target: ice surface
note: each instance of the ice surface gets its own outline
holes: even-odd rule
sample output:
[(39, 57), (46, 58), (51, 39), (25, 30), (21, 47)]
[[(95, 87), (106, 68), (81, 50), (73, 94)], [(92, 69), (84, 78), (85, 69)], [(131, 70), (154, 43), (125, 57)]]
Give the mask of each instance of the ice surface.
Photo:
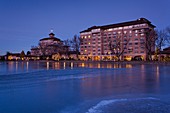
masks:
[[(130, 112), (134, 112), (135, 113), (136, 111), (135, 112), (136, 108), (138, 113), (141, 112), (141, 113), (144, 112), (154, 111), (155, 112), (161, 111), (162, 109), (167, 108), (167, 109), (166, 109), (161, 112), (167, 112), (169, 111), (170, 113), (170, 109), (168, 110), (168, 106), (169, 105), (165, 106), (164, 106), (159, 103), (150, 103), (147, 101), (158, 101), (160, 100), (155, 98), (149, 97), (147, 97), (145, 98), (126, 99), (117, 99), (107, 100), (103, 100), (96, 105), (89, 109), (87, 113), (116, 113), (120, 112), (125, 113), (126, 111), (126, 113), (130, 111)], [(153, 108), (155, 107), (165, 107), (163, 108)], [(115, 109), (114, 105), (118, 107)], [(137, 106), (137, 103), (141, 103), (139, 104)], [(145, 109), (149, 107), (150, 107), (149, 109)]]
[(27, 62), (1, 62), (0, 67), (0, 113), (169, 113), (170, 103), (170, 92), (169, 88), (170, 74), (170, 66), (163, 64), (144, 64), (126, 64), (95, 62)]

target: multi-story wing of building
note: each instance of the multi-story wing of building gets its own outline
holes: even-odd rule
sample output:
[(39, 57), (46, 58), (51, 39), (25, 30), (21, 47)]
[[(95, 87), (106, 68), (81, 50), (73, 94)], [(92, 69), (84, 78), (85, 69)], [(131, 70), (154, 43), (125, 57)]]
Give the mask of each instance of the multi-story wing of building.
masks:
[[(123, 60), (130, 60), (135, 57), (138, 57), (144, 60), (146, 59), (148, 49), (147, 51), (146, 47), (147, 31), (149, 31), (154, 30), (155, 26), (148, 20), (144, 18), (141, 18), (136, 20), (114, 24), (107, 25), (101, 26), (94, 26), (80, 32), (80, 36), (82, 40), (80, 48), (81, 59), (84, 60), (89, 60), (87, 59), (96, 60), (112, 60), (116, 59), (116, 57), (120, 55), (120, 59)], [(153, 52), (155, 48), (154, 44), (153, 43), (151, 48)]]

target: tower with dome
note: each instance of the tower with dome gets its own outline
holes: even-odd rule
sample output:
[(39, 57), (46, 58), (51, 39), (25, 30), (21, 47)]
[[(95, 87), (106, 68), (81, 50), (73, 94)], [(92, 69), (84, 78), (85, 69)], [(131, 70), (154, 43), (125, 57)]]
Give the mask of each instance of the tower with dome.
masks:
[(38, 46), (35, 46), (31, 48), (31, 55), (33, 56), (46, 57), (44, 58), (48, 57), (48, 58), (55, 54), (67, 54), (69, 47), (63, 44), (63, 41), (56, 37), (55, 36), (55, 35), (52, 30), (49, 35), (49, 37), (43, 38), (39, 40), (39, 42)]

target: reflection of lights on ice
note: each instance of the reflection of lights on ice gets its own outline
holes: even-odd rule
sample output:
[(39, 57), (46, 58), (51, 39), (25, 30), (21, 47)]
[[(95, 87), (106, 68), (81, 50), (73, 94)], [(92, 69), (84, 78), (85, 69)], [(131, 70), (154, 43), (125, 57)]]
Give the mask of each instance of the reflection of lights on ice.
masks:
[(100, 68), (100, 62), (97, 67)]
[(59, 69), (60, 67), (59, 62), (55, 62), (55, 69)]
[(132, 68), (132, 65), (130, 64), (126, 64), (126, 68)]
[(73, 62), (71, 62), (71, 69), (73, 69)]
[(112, 65), (111, 64), (107, 64), (107, 68), (112, 68)]
[(114, 64), (114, 68), (121, 68), (121, 65), (117, 64)]
[(159, 66), (157, 66), (156, 69), (156, 74), (158, 80), (159, 78)]
[(142, 63), (141, 68), (143, 71), (144, 69), (144, 65)]
[(16, 72), (18, 69), (18, 62), (16, 62)]
[(83, 62), (82, 65), (83, 68), (85, 66)]
[(29, 62), (26, 62), (26, 68), (28, 71)]
[(66, 66), (65, 62), (64, 61), (64, 70)]
[(49, 62), (47, 62), (47, 71), (49, 68)]

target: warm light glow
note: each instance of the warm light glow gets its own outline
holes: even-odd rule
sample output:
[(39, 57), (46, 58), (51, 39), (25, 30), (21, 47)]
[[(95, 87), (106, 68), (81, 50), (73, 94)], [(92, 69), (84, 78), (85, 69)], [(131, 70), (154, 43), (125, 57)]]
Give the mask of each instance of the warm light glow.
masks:
[(130, 56), (126, 56), (124, 59), (128, 61), (131, 61), (132, 57)]
[(107, 68), (112, 68), (112, 65), (111, 64), (107, 64)]
[(85, 67), (85, 65), (86, 64), (82, 63), (82, 67)]
[(66, 65), (65, 61), (64, 64), (64, 70), (66, 66)]
[(144, 70), (145, 69), (143, 63), (141, 66), (141, 70)]
[(92, 37), (90, 36), (89, 34), (88, 38)]
[(8, 56), (8, 60), (12, 60), (13, 57), (12, 56)]
[(132, 68), (132, 65), (130, 64), (126, 64), (126, 68)]
[(47, 67), (47, 71), (49, 68), (49, 62), (46, 63)]
[(99, 69), (101, 67), (99, 62), (97, 66)]
[(157, 66), (156, 69), (156, 74), (158, 80), (159, 78), (159, 66)]
[(60, 65), (59, 62), (55, 62), (55, 69), (60, 69)]
[(16, 72), (18, 69), (18, 62), (16, 62)]
[(26, 62), (26, 66), (27, 72), (29, 67), (29, 62)]
[(90, 41), (88, 44), (90, 45)]
[(71, 62), (71, 69), (73, 69), (73, 62)]

